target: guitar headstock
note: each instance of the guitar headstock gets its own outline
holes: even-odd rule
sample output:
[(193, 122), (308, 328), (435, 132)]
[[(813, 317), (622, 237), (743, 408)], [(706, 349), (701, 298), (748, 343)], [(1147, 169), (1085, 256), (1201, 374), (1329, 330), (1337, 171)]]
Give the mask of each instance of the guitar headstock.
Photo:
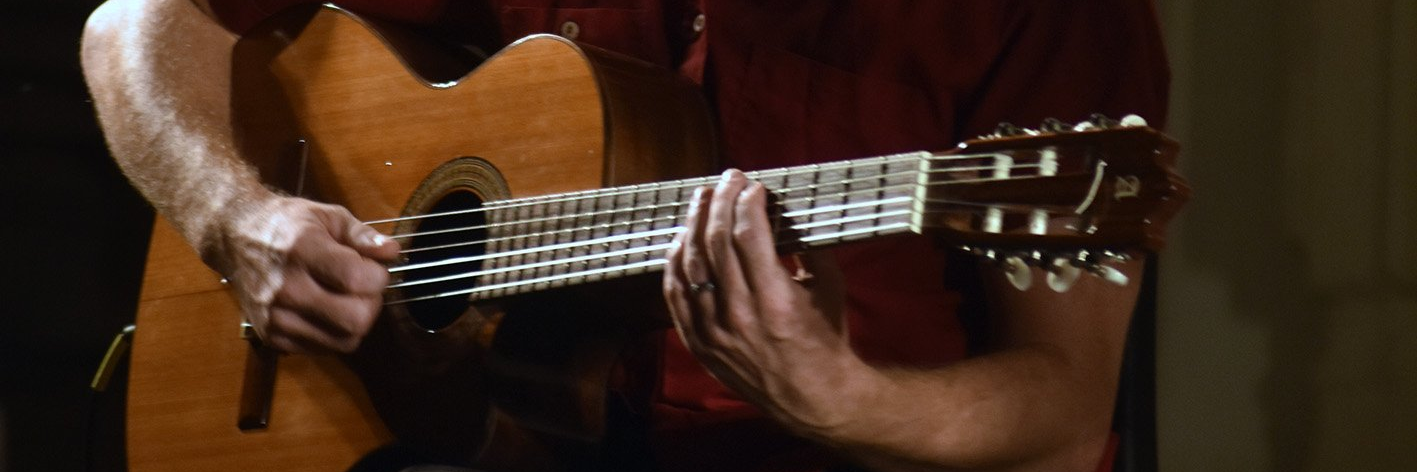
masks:
[(1065, 289), (1078, 272), (1087, 271), (1121, 284), (1126, 277), (1107, 266), (1110, 261), (1127, 258), (1130, 251), (1158, 251), (1164, 246), (1166, 225), (1190, 196), (1190, 188), (1174, 169), (1178, 144), (1134, 115), (1116, 121), (1098, 115), (1083, 123), (1070, 124), (1050, 119), (1034, 130), (1003, 124), (992, 134), (962, 143), (958, 149), (937, 155), (930, 161), (929, 181), (924, 190), (924, 229), (933, 230), (968, 251), (1001, 262), (1014, 276), (1016, 286), (1029, 266), (1048, 268), (1055, 289)]

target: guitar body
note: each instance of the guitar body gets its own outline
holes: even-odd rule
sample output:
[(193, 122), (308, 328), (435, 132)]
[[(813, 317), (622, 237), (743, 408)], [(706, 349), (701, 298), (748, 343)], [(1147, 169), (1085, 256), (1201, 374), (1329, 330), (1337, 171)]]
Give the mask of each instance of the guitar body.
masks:
[[(491, 469), (563, 470), (602, 453), (606, 435), (605, 389), (610, 367), (641, 339), (653, 337), (656, 284), (633, 278), (595, 290), (642, 291), (647, 295), (591, 297), (572, 289), (475, 307), (434, 333), (419, 325), (406, 309), (387, 309), (361, 351), (347, 358), (291, 356), (278, 359), (267, 424), (263, 428), (239, 429), (244, 404), (261, 403), (248, 363), (255, 365), (252, 344), (239, 336), (240, 310), (223, 285), (165, 221), (158, 220), (150, 249), (133, 347), (128, 412), (128, 454), (131, 471), (343, 471), (369, 451), (396, 439), (450, 459), (479, 463)], [(695, 87), (665, 71), (553, 37), (532, 37), (515, 44), (467, 73), (474, 61), (400, 31), (370, 23), (330, 6), (285, 14), (239, 44), (234, 54), (233, 112), (238, 144), (270, 185), (317, 200), (346, 206), (361, 220), (380, 220), (428, 210), (445, 195), (457, 193), (482, 201), (565, 192), (707, 174), (715, 157), (709, 117)], [(626, 306), (623, 299), (647, 300), (644, 307)]]

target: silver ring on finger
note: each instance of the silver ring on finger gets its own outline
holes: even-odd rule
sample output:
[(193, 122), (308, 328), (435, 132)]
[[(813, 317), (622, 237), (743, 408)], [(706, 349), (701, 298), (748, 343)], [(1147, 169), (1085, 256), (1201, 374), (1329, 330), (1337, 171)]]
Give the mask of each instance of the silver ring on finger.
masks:
[(714, 291), (716, 289), (716, 285), (711, 281), (707, 281), (703, 283), (690, 283), (688, 286), (689, 291), (695, 294), (705, 293)]

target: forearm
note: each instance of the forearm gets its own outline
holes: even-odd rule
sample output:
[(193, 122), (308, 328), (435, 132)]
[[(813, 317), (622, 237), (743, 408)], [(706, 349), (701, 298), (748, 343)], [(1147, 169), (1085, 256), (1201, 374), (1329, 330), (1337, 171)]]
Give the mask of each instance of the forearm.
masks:
[(1078, 367), (1058, 350), (1039, 346), (1006, 351), (970, 359), (944, 368), (929, 370), (867, 367), (858, 384), (846, 389), (863, 392), (850, 400), (857, 405), (849, 421), (810, 435), (843, 451), (863, 465), (878, 471), (1000, 470), (1094, 470), (1108, 435), (1112, 394), (1116, 381), (1090, 386), (1068, 372)]
[[(862, 463), (879, 470), (1094, 470), (1110, 434), (1110, 423), (1127, 327), (1137, 294), (1137, 282), (1121, 288), (1094, 277), (1081, 278), (1071, 290), (1061, 294), (1037, 285), (1029, 291), (1016, 291), (993, 269), (983, 270), (989, 288), (993, 337), (988, 353), (939, 369), (915, 370), (861, 365), (860, 380), (848, 386), (851, 422), (817, 432), (819, 439), (842, 448)], [(1135, 278), (1143, 263), (1134, 261), (1117, 267)]]
[(86, 25), (81, 52), (84, 71), (111, 153), (129, 179), (211, 264), (221, 266), (222, 225), (233, 223), (275, 197), (261, 185), (255, 171), (238, 157), (231, 130), (229, 104), (230, 52), (236, 38), (205, 17), (186, 0), (111, 0), (95, 11)]

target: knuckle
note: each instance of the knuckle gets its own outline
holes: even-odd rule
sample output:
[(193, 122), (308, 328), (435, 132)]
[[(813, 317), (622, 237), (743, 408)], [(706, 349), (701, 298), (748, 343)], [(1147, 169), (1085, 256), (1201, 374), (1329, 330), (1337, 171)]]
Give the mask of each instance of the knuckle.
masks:
[[(672, 300), (680, 297), (682, 290), (675, 277), (668, 272), (667, 271), (662, 280), (661, 286), (661, 290), (666, 299)], [(671, 303), (669, 308), (673, 309), (673, 304)]]
[(378, 264), (365, 260), (364, 263), (365, 284), (363, 291), (367, 293), (377, 293), (382, 291), (384, 287), (388, 285), (391, 276), (388, 271)]
[(733, 236), (729, 230), (721, 225), (717, 225), (706, 232), (706, 241), (711, 248), (716, 250), (726, 248), (730, 243)]
[(267, 336), (273, 338), (286, 336), (290, 331), (290, 327), (292, 312), (285, 310), (272, 310), (266, 324), (265, 329)]
[(743, 240), (751, 237), (753, 233), (753, 229), (752, 225), (745, 221), (739, 219), (735, 224), (732, 230), (732, 235), (735, 240)]

